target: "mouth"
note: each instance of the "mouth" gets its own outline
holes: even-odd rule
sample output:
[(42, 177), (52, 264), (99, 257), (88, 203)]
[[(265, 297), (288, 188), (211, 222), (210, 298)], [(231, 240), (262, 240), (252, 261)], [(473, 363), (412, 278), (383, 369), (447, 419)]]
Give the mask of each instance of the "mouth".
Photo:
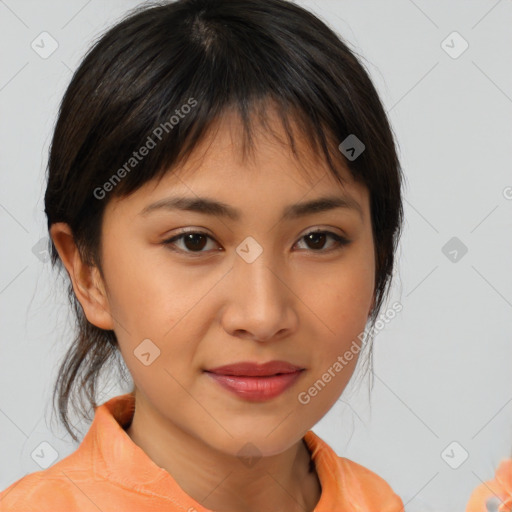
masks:
[(261, 402), (277, 397), (293, 385), (306, 369), (284, 361), (272, 361), (264, 364), (248, 362), (232, 364), (204, 371), (224, 389), (227, 390), (245, 400), (256, 402)]
[(304, 370), (305, 368), (295, 365), (286, 361), (272, 361), (262, 364), (254, 362), (244, 362), (234, 363), (206, 370), (207, 372), (219, 375), (245, 377), (269, 377), (279, 375), (284, 375), (298, 372)]

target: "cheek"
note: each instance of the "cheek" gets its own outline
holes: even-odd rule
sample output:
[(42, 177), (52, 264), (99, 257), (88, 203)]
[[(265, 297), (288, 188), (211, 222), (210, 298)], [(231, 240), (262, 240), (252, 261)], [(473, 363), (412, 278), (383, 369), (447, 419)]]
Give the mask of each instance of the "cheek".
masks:
[(155, 247), (150, 250), (146, 248), (137, 250), (137, 245), (126, 242), (115, 247), (106, 247), (104, 265), (109, 295), (108, 300), (114, 319), (128, 331), (136, 335), (161, 337), (186, 314), (207, 290), (207, 283), (202, 283), (193, 272), (184, 271), (180, 266), (171, 264), (170, 259), (163, 248)]
[(309, 281), (307, 300), (316, 314), (330, 329), (336, 338), (345, 338), (357, 331), (356, 335), (365, 327), (373, 300), (374, 287), (375, 283), (374, 274), (374, 258), (363, 255), (359, 252), (354, 252), (348, 258), (340, 260), (339, 264), (330, 266), (324, 276), (315, 275), (314, 282)]
[(310, 380), (311, 392), (307, 397), (319, 396), (318, 400), (314, 400), (319, 412), (326, 411), (338, 399), (352, 376), (362, 349), (362, 343), (370, 309), (373, 301), (374, 283), (374, 260), (369, 251), (354, 251), (348, 258), (340, 260), (340, 264), (331, 269), (329, 280), (323, 279), (322, 293), (319, 288), (309, 300), (314, 299), (315, 303), (314, 311), (328, 329), (322, 328), (326, 335), (318, 341), (318, 349), (315, 354), (315, 371)]
[(164, 248), (152, 250), (142, 249), (138, 252), (132, 247), (116, 244), (116, 248), (109, 246), (110, 252), (105, 251), (106, 256), (105, 274), (108, 285), (109, 304), (115, 324), (115, 330), (121, 352), (135, 380), (144, 381), (148, 370), (135, 355), (142, 352), (141, 344), (146, 343), (152, 359), (154, 353), (159, 354), (149, 368), (152, 375), (159, 375), (165, 380), (170, 378), (162, 372), (166, 368), (177, 374), (183, 373), (181, 368), (190, 368), (193, 364), (194, 355), (198, 343), (205, 335), (205, 330), (213, 319), (214, 313), (211, 301), (204, 300), (225, 274), (225, 269), (208, 270), (204, 267), (185, 267), (176, 263)]
[(315, 352), (312, 356), (312, 365), (313, 371), (297, 397), (300, 404), (308, 406), (313, 416), (323, 417), (339, 398), (352, 376), (362, 349), (362, 341), (373, 297), (374, 278), (373, 269), (368, 271), (368, 263), (360, 259), (348, 265), (340, 265), (336, 274), (338, 278), (323, 281), (323, 292), (318, 288), (316, 293), (308, 296), (308, 300), (313, 300), (316, 308), (311, 308), (321, 321), (319, 333), (327, 333), (318, 337)]

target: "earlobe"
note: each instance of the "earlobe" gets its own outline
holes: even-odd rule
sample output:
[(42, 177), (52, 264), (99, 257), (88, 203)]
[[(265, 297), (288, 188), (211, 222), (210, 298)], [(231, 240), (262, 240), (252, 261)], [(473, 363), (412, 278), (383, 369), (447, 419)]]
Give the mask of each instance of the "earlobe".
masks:
[(50, 229), (50, 233), (61, 260), (67, 271), (73, 287), (74, 292), (83, 309), (88, 321), (101, 329), (112, 330), (114, 327), (104, 283), (98, 268), (83, 261), (73, 236), (72, 231), (68, 224), (60, 222), (52, 225)]

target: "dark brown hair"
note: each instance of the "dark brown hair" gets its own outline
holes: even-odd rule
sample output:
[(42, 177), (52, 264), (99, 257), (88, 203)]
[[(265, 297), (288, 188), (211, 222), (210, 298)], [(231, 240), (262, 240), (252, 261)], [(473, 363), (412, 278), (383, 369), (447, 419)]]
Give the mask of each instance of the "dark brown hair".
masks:
[[(109, 199), (129, 195), (150, 180), (160, 177), (189, 156), (211, 127), (229, 108), (238, 112), (242, 119), (244, 144), (252, 145), (251, 126), (257, 109), (259, 118), (264, 120), (265, 104), (276, 108), (295, 154), (294, 136), (290, 121), (298, 125), (315, 154), (323, 155), (335, 177), (342, 183), (338, 170), (340, 162), (346, 165), (354, 179), (368, 187), (376, 258), (376, 301), (370, 319), (374, 324), (389, 289), (403, 216), (401, 193), (402, 176), (391, 128), (377, 93), (365, 69), (348, 45), (312, 13), (286, 0), (180, 0), (143, 6), (133, 11), (102, 36), (91, 48), (76, 71), (62, 101), (50, 150), (45, 206), (49, 229), (54, 222), (66, 222), (70, 227), (84, 261), (101, 269), (100, 253), (102, 216)], [(77, 440), (69, 422), (69, 406), (80, 403), (81, 412), (96, 406), (97, 383), (101, 370), (116, 359), (121, 363), (115, 332), (103, 330), (89, 323), (69, 283), (68, 293), (76, 316), (77, 334), (62, 362), (54, 389), (60, 418), (73, 438)], [(346, 158), (336, 147), (352, 133), (366, 146), (356, 159)], [(148, 137), (157, 143), (143, 159), (127, 167), (133, 152), (148, 142)], [(50, 240), (51, 264), (64, 268), (55, 247)], [(172, 119), (184, 105), (194, 106), (176, 124)]]

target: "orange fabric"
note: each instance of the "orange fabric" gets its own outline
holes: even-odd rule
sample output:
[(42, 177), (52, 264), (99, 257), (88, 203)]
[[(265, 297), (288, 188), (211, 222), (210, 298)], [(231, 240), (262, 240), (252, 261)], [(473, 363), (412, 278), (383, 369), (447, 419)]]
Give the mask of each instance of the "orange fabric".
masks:
[[(204, 512), (209, 511), (185, 493), (166, 470), (157, 466), (131, 439), (123, 429), (131, 420), (134, 411), (135, 399), (131, 393), (115, 397), (97, 408), (90, 428), (77, 450), (45, 470), (28, 474), (12, 484), (0, 494), (0, 511), (5, 512), (35, 510), (57, 512), (83, 511), (92, 512), (159, 512), (163, 511)], [(315, 433), (309, 431), (303, 437), (311, 452), (322, 487), (322, 494), (314, 512), (401, 512), (403, 507), (402, 501), (385, 481), (373, 472), (348, 459), (340, 457)]]
[(467, 505), (466, 512), (487, 512), (488, 508), (486, 506), (487, 501), (492, 499), (499, 504), (498, 512), (512, 512), (512, 459), (502, 460), (496, 471), (494, 479), (485, 482), (476, 488), (473, 492)]

